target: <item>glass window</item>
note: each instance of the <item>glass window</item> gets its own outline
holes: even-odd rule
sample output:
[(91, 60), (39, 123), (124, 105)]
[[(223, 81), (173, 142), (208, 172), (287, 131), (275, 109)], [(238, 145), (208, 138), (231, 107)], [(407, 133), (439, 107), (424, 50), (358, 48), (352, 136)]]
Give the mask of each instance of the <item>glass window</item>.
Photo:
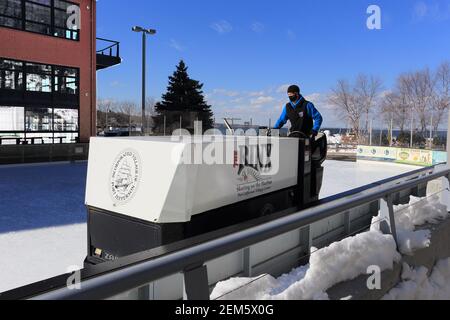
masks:
[(53, 133), (27, 133), (26, 136), (25, 140), (26, 140), (28, 144), (52, 144), (53, 142)]
[[(80, 19), (74, 19), (74, 13), (79, 12), (79, 6), (69, 2), (57, 0), (53, 1), (49, 0), (0, 0), (0, 26), (4, 26), (19, 29), (24, 29), (28, 31), (59, 37), (76, 41), (79, 40), (79, 28), (78, 24)], [(25, 4), (25, 12), (23, 12), (22, 5)], [(72, 9), (73, 6), (78, 7), (77, 11)], [(54, 7), (51, 6), (54, 2)]]
[(23, 74), (24, 73), (20, 72), (5, 70), (0, 70), (0, 89), (19, 90), (23, 89)]
[[(8, 135), (9, 139), (3, 138), (2, 144), (6, 144), (6, 140), (11, 144), (17, 144), (17, 139), (26, 140), (27, 144), (70, 143), (78, 142), (79, 135), (79, 109), (54, 108), (54, 95), (48, 95), (48, 100), (45, 104), (51, 108), (22, 107), (0, 106), (0, 138)], [(25, 91), (72, 94), (78, 94), (79, 71), (77, 68), (18, 61), (0, 58), (0, 89), (20, 90)], [(3, 90), (0, 94), (9, 94)], [(14, 138), (15, 134), (19, 138)]]
[(79, 35), (78, 31), (74, 31), (66, 29), (59, 28), (55, 28), (54, 36), (67, 39), (74, 40), (78, 40), (78, 35)]
[(0, 26), (9, 27), (18, 29), (22, 29), (22, 21), (18, 19), (1, 16), (0, 17)]
[(78, 86), (77, 82), (78, 72), (76, 69), (71, 68), (55, 67), (55, 74), (57, 75), (54, 79), (54, 90), (61, 93), (70, 94), (78, 94)]
[(13, 18), (21, 18), (22, 16), (22, 7), (21, 0), (3, 0), (1, 1), (0, 2), (0, 15), (4, 15)]
[(23, 73), (21, 72), (23, 64), (21, 62), (11, 61), (13, 60), (0, 59), (0, 89), (22, 90), (23, 86)]
[(46, 6), (36, 4), (28, 2), (26, 2), (26, 20), (28, 21), (35, 22), (48, 25), (51, 25), (51, 8)]
[(50, 65), (38, 64), (30, 63), (26, 63), (27, 74), (28, 73), (40, 73), (51, 74), (52, 72), (52, 68)]
[(49, 35), (51, 35), (51, 27), (48, 25), (26, 22), (26, 28), (24, 28), (28, 31), (44, 34)]
[(76, 78), (60, 77), (56, 77), (55, 80), (55, 91), (59, 91), (60, 93), (69, 94), (77, 94), (78, 90), (78, 87)]
[(72, 14), (71, 12), (67, 13), (67, 9), (65, 8), (62, 10), (55, 9), (54, 11), (55, 13), (55, 26), (62, 28), (67, 29), (67, 23)]
[(0, 106), (0, 131), (24, 131), (24, 107), (16, 107)]
[(54, 112), (54, 131), (78, 131), (78, 110), (68, 109), (55, 109)]
[(33, 74), (27, 74), (27, 80), (26, 89), (27, 91), (42, 92), (46, 92), (50, 93), (51, 91), (51, 76), (49, 75)]
[(79, 135), (77, 134), (79, 133), (55, 133), (54, 136), (55, 143), (64, 143), (62, 144), (76, 143)]
[(25, 136), (25, 134), (21, 133), (13, 133), (15, 134), (9, 133), (4, 133), (0, 132), (0, 145), (19, 145)]
[(46, 131), (52, 131), (52, 122), (53, 114), (52, 109), (48, 108), (26, 108), (25, 117), (25, 124), (27, 132)]
[(18, 70), (22, 70), (23, 67), (23, 63), (21, 62), (10, 60), (4, 59), (0, 59), (0, 69)]
[(73, 77), (77, 77), (78, 73), (77, 69), (71, 68), (61, 67), (57, 66), (59, 67), (55, 67), (55, 74), (60, 76)]

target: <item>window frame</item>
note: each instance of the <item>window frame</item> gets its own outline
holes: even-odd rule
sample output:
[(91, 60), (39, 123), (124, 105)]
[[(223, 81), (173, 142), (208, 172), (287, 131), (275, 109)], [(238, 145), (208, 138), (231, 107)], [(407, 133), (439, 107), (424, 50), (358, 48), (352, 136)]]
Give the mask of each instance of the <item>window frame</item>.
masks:
[[(12, 61), (15, 65), (7, 68), (2, 65), (0, 67), (0, 76), (4, 70), (22, 73), (22, 89), (11, 89), (1, 86), (0, 90), (5, 90), (12, 92), (17, 92), (22, 95), (29, 93), (34, 94), (39, 94), (48, 95), (48, 102), (36, 104), (31, 104), (24, 99), (23, 102), (15, 103), (0, 102), (0, 108), (5, 107), (18, 107), (23, 108), (23, 131), (0, 131), (0, 134), (18, 134), (23, 135), (27, 140), (27, 135), (34, 134), (52, 134), (54, 143), (60, 139), (54, 135), (69, 134), (76, 134), (80, 138), (81, 121), (80, 102), (80, 68), (72, 66), (66, 66), (47, 64), (36, 62), (12, 59), (0, 56), (0, 60)], [(28, 131), (27, 126), (27, 119), (26, 112), (35, 109), (51, 109), (52, 114), (51, 121), (51, 131)], [(62, 110), (77, 110), (77, 130), (67, 130), (55, 131), (55, 109)], [(51, 82), (51, 92), (30, 91), (26, 90), (27, 85), (26, 80), (28, 74), (33, 74), (50, 76)], [(60, 90), (55, 90), (55, 77), (70, 79), (75, 79), (76, 85), (76, 93), (74, 94), (60, 92)], [(67, 105), (56, 102), (55, 97), (60, 95), (67, 96), (76, 97), (76, 103)], [(34, 72), (29, 72), (29, 64), (49, 66), (48, 71), (37, 70), (31, 70)], [(63, 75), (67, 72), (70, 76), (70, 72), (75, 72), (75, 77), (67, 76)], [(0, 82), (4, 82), (1, 76)]]
[[(80, 68), (71, 66), (64, 66), (19, 60), (0, 57), (0, 60), (6, 60), (23, 65), (19, 69), (7, 68), (0, 66), (0, 90), (7, 90), (19, 92), (36, 92), (40, 93), (51, 94), (52, 96), (61, 94), (64, 95), (77, 96), (79, 99), (80, 89)], [(50, 77), (50, 91), (37, 91), (27, 90), (27, 79), (30, 74)], [(3, 77), (3, 71), (22, 73), (22, 89), (14, 89), (4, 88), (4, 83), (6, 83)], [(76, 88), (74, 93), (61, 92), (60, 87), (62, 83), (55, 83), (55, 78), (62, 78), (74, 80)], [(49, 67), (50, 71), (41, 71), (31, 70), (30, 65), (45, 66)], [(75, 76), (60, 74), (66, 70), (75, 71)], [(58, 85), (58, 90), (55, 90), (55, 85)], [(79, 101), (78, 106), (79, 108)]]
[[(64, 12), (64, 10), (60, 8), (55, 6), (55, 0), (50, 0), (50, 5), (43, 4), (32, 0), (21, 0), (21, 16), (20, 18), (0, 13), (0, 17), (15, 20), (20, 27), (16, 27), (4, 25), (0, 25), (0, 28), (7, 28), (15, 30), (19, 30), (36, 34), (72, 41), (80, 42), (81, 38), (81, 26), (76, 30), (72, 30), (65, 27), (56, 26), (55, 22), (56, 20), (55, 16), (55, 12), (58, 11)], [(40, 6), (45, 7), (50, 9), (50, 24), (43, 23), (30, 20), (28, 20), (26, 15), (27, 11), (26, 9), (27, 3)], [(49, 28), (49, 33), (45, 33), (37, 31), (29, 30), (26, 23), (44, 26)], [(65, 0), (59, 0), (60, 2), (64, 2), (70, 5), (74, 5), (78, 6), (81, 11), (81, 4)], [(56, 35), (56, 30), (61, 30), (70, 35), (70, 37)]]

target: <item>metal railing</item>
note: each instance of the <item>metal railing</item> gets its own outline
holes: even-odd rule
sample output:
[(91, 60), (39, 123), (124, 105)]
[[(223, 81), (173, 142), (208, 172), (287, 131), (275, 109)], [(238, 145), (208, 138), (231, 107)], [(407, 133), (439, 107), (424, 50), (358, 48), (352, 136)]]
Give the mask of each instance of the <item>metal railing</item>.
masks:
[(97, 54), (105, 55), (108, 56), (120, 58), (120, 42), (106, 39), (101, 38), (97, 38), (97, 41), (104, 42), (108, 43), (109, 45), (103, 49), (97, 50)]
[(310, 226), (315, 223), (342, 213), (353, 208), (380, 200), (385, 201), (389, 209), (386, 220), (390, 221), (390, 232), (397, 241), (394, 213), (394, 199), (399, 193), (426, 185), (431, 181), (443, 178), (450, 180), (450, 168), (441, 166), (423, 169), (362, 188), (353, 194), (344, 194), (335, 200), (273, 221), (231, 234), (175, 252), (155, 258), (127, 265), (119, 260), (114, 262), (120, 268), (83, 280), (79, 290), (72, 290), (65, 287), (32, 297), (34, 299), (44, 300), (69, 299), (105, 299), (143, 286), (157, 280), (180, 272), (184, 273), (185, 289), (187, 298), (193, 300), (209, 299), (209, 289), (206, 262), (213, 260), (292, 231)]

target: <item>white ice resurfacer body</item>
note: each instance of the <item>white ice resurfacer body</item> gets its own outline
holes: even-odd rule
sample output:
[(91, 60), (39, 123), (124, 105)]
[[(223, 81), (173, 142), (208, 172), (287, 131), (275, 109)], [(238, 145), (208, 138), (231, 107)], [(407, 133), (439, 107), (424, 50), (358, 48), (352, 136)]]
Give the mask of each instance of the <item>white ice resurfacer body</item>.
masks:
[(88, 210), (88, 233), (89, 251), (87, 263), (94, 264), (139, 252), (273, 213), (291, 207), (302, 207), (318, 199), (323, 176), (322, 159), (314, 163), (309, 139), (228, 136), (224, 137), (181, 137), (177, 139), (169, 137), (91, 138), (86, 193), (86, 203)]

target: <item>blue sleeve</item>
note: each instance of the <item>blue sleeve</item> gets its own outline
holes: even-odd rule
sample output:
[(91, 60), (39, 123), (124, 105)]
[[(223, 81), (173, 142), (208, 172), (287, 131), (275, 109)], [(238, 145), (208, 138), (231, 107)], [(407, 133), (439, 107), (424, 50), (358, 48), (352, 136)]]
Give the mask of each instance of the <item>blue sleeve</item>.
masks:
[(283, 108), (283, 112), (282, 114), (276, 123), (274, 128), (276, 129), (280, 129), (284, 127), (286, 124), (288, 120), (288, 116), (287, 114), (286, 107)]
[(312, 103), (309, 103), (308, 106), (308, 113), (310, 114), (314, 121), (314, 125), (313, 130), (317, 132), (319, 132), (321, 128), (323, 122), (323, 118), (319, 111), (318, 111)]

